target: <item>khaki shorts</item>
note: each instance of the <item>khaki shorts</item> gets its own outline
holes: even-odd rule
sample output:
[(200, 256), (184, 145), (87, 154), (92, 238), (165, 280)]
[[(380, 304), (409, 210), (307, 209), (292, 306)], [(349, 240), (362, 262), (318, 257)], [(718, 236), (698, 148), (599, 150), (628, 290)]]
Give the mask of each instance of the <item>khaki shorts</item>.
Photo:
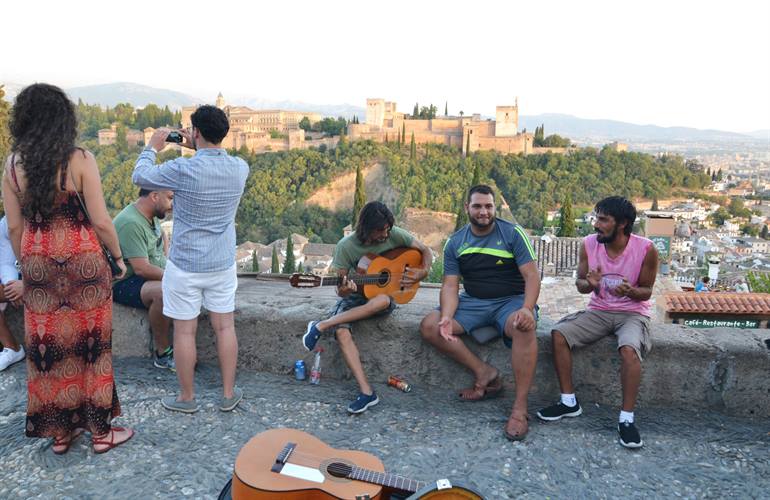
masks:
[(562, 334), (571, 348), (589, 345), (611, 334), (617, 335), (618, 347), (629, 346), (635, 350), (639, 359), (643, 360), (642, 353), (648, 354), (652, 347), (649, 329), (649, 318), (637, 313), (594, 310), (585, 310), (564, 317), (551, 329)]

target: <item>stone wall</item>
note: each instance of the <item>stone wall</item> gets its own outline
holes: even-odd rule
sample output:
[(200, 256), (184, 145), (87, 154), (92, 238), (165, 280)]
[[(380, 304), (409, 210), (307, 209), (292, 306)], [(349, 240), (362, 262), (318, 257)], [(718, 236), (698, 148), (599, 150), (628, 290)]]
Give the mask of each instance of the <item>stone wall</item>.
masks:
[[(673, 325), (654, 324), (651, 330), (654, 347), (645, 358), (639, 401), (640, 407), (699, 408), (744, 416), (765, 417), (770, 414), (770, 351), (770, 330), (696, 329)], [(336, 300), (332, 288), (294, 289), (283, 283), (257, 281), (241, 277), (237, 299), (236, 324), (240, 344), (239, 369), (262, 371), (290, 376), (294, 360), (302, 358), (311, 363), (313, 357), (300, 344), (308, 320), (320, 318)], [(365, 370), (370, 380), (384, 382), (389, 374), (399, 375), (415, 386), (447, 386), (460, 388), (473, 383), (470, 375), (422, 341), (418, 332), (419, 321), (438, 304), (438, 288), (422, 288), (412, 302), (397, 309), (389, 318), (363, 321), (354, 327), (354, 337), (360, 350)], [(620, 405), (619, 360), (614, 339), (608, 338), (590, 347), (575, 351), (574, 374), (578, 396), (582, 401), (616, 406)], [(116, 356), (149, 356), (149, 327), (144, 312), (116, 305), (114, 309), (113, 350)], [(543, 318), (538, 329), (539, 356), (533, 395), (557, 398), (559, 393), (550, 356), (550, 330), (555, 318)], [(507, 398), (512, 396), (512, 374), (509, 352), (497, 338), (482, 346), (466, 338), (472, 349), (483, 359), (498, 367), (506, 378)], [(333, 379), (351, 379), (335, 340), (324, 335), (318, 344), (326, 349), (322, 357), (323, 383), (333, 383)], [(198, 358), (205, 362), (216, 362), (216, 352), (212, 330), (204, 314), (198, 332)], [(17, 335), (22, 331), (20, 310), (8, 312), (10, 327)]]

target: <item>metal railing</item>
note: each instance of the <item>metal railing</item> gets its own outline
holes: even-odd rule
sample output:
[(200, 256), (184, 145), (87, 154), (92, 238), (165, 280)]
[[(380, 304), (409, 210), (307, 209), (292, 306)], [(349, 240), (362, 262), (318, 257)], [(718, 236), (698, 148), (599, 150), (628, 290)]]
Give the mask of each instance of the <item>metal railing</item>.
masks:
[(537, 260), (538, 269), (540, 270), (541, 278), (545, 275), (560, 276), (570, 275), (576, 270), (578, 266), (580, 250), (582, 242), (582, 238), (569, 238), (548, 237), (544, 238), (536, 238), (531, 240)]

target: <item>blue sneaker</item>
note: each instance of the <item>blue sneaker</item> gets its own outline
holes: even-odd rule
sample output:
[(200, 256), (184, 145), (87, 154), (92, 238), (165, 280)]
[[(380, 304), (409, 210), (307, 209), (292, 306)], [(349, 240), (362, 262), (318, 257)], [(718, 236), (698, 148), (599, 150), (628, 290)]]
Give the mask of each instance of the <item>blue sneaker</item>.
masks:
[(315, 326), (320, 322), (318, 321), (310, 321), (307, 326), (306, 333), (303, 335), (302, 340), (304, 347), (309, 351), (313, 350), (322, 332)]
[(377, 405), (379, 403), (379, 399), (374, 391), (371, 395), (367, 395), (361, 392), (356, 399), (348, 406), (347, 411), (352, 414), (357, 414), (361, 413), (365, 411), (370, 407)]

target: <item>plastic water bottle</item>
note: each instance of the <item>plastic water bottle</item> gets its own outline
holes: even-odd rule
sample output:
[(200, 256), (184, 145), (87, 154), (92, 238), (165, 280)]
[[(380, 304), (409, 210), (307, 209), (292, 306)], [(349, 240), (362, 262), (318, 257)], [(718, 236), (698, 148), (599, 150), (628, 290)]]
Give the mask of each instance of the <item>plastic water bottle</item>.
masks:
[(294, 367), (294, 372), (296, 380), (305, 380), (306, 376), (306, 369), (305, 364), (303, 360), (296, 360)]
[(323, 349), (318, 347), (315, 351), (315, 355), (313, 364), (310, 375), (310, 384), (319, 384), (321, 375), (321, 353)]

